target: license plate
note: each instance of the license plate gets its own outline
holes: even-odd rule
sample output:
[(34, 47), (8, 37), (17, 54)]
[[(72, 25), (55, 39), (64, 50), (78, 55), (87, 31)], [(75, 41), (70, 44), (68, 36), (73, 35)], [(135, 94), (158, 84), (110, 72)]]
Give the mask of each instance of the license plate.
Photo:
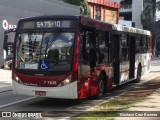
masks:
[(35, 91), (35, 95), (38, 96), (46, 96), (46, 91)]

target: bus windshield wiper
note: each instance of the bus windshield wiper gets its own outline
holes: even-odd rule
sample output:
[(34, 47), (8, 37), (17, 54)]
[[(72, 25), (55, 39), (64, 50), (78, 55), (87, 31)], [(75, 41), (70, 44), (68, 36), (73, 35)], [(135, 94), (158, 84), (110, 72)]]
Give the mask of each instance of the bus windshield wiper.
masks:
[(51, 37), (51, 41), (49, 37), (47, 40), (47, 43), (45, 51), (45, 60), (46, 58), (47, 49), (50, 48), (50, 47), (54, 42), (61, 32), (57, 32), (59, 33), (55, 33), (53, 37), (52, 39)]

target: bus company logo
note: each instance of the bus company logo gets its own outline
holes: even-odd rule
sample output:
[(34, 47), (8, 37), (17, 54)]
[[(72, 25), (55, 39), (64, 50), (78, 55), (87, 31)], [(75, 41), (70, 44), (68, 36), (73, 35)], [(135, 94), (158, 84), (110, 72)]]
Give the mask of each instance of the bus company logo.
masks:
[(3, 20), (2, 22), (2, 26), (4, 30), (13, 29), (17, 27), (16, 25), (8, 23), (10, 22), (6, 20)]
[(2, 116), (0, 117), (7, 118), (13, 117), (16, 118), (22, 118), (29, 117), (32, 118), (30, 117), (36, 118), (34, 117), (38, 118), (42, 118), (42, 114), (39, 112), (33, 112), (35, 113), (29, 112), (2, 112)]
[(11, 112), (2, 112), (2, 117), (12, 117), (12, 116)]

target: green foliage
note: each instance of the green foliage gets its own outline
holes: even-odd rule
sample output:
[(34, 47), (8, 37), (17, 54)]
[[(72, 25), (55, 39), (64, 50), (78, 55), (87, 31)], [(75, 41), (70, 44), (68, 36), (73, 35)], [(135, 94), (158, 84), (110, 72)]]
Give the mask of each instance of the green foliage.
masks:
[(88, 5), (87, 0), (63, 0), (64, 2), (78, 6), (80, 6), (80, 14), (83, 16), (90, 17), (91, 16), (90, 13), (90, 9)]
[(142, 22), (145, 21), (149, 22), (150, 20), (150, 22), (154, 20), (155, 20), (156, 17), (155, 12), (156, 14), (156, 10), (160, 10), (160, 1), (152, 0), (144, 0), (144, 3), (148, 4), (147, 5), (143, 11), (142, 10), (141, 18)]
[[(160, 53), (160, 37), (158, 37), (157, 40), (157, 45), (156, 43), (157, 51), (159, 51)], [(158, 54), (160, 54), (159, 52)]]
[(83, 2), (81, 2), (80, 7), (81, 15), (85, 16), (86, 17), (90, 17), (91, 16), (90, 9), (86, 0), (83, 0)]
[(63, 0), (64, 2), (78, 6), (80, 6), (80, 3), (84, 1), (85, 0)]
[[(142, 25), (150, 29), (147, 30), (150, 30), (152, 33), (153, 44), (152, 44), (154, 49), (154, 47), (156, 47), (155, 49), (157, 52), (156, 38), (155, 40), (156, 36), (156, 31), (157, 33), (156, 29), (158, 29), (155, 27), (158, 27), (154, 24), (156, 24), (156, 20), (158, 16), (156, 16), (156, 11), (159, 10), (160, 10), (160, 1), (152, 0), (144, 0), (144, 2), (146, 5), (144, 10), (142, 11), (141, 16), (141, 21)], [(157, 54), (155, 52), (154, 51), (153, 55)]]

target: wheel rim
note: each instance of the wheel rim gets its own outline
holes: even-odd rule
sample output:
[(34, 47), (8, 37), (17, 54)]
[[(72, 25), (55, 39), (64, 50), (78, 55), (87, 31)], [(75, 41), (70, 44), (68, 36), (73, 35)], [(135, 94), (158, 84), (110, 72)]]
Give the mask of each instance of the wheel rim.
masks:
[(103, 76), (100, 76), (98, 87), (98, 95), (100, 98), (103, 94), (104, 90), (104, 85)]
[(102, 93), (103, 93), (104, 88), (104, 84), (103, 80), (100, 80), (99, 85), (99, 92)]

